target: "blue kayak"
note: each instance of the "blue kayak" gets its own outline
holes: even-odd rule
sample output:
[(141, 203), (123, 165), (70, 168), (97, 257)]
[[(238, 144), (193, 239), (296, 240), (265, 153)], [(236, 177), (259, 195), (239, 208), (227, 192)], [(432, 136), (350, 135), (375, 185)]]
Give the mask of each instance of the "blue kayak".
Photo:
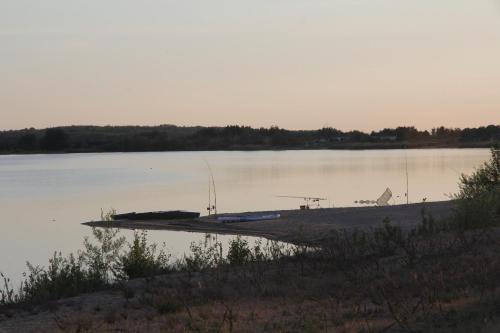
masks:
[(254, 215), (232, 216), (222, 216), (217, 218), (217, 220), (224, 223), (233, 222), (249, 222), (256, 221), (273, 220), (278, 219), (280, 218), (280, 214), (254, 214)]

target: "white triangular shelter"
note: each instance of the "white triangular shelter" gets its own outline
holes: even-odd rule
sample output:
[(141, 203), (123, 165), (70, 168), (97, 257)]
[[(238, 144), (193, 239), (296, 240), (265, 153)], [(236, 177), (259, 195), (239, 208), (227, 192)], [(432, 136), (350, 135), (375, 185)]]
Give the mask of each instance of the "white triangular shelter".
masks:
[(387, 206), (389, 203), (389, 201), (392, 197), (392, 193), (390, 189), (388, 187), (383, 194), (376, 200), (376, 204), (379, 206)]

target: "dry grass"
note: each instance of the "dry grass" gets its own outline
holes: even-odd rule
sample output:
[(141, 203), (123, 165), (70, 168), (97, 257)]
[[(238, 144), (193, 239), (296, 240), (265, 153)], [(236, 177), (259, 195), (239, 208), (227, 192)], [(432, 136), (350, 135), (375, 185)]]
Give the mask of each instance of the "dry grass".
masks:
[(43, 327), (46, 331), (81, 332), (119, 331), (182, 332), (461, 332), (496, 332), (500, 317), (500, 261), (497, 254), (500, 250), (500, 231), (492, 229), (486, 231), (470, 231), (465, 233), (447, 232), (416, 238), (397, 247), (392, 255), (376, 255), (358, 244), (354, 246), (350, 237), (345, 235), (342, 254), (331, 244), (325, 244), (322, 250), (283, 258), (273, 261), (252, 261), (240, 266), (226, 264), (199, 272), (179, 272), (153, 278), (131, 281), (116, 290), (81, 296), (57, 302), (56, 306), (21, 312), (0, 315), (0, 331), (40, 331)]

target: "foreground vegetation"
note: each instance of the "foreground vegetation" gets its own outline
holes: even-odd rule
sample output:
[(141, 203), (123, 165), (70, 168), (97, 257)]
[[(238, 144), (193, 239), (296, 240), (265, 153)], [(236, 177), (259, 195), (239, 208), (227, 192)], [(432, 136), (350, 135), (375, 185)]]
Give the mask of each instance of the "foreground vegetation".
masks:
[(102, 127), (94, 126), (71, 126), (38, 130), (34, 128), (10, 131), (0, 131), (0, 153), (70, 152), (104, 152), (157, 151), (251, 149), (304, 149), (327, 148), (343, 149), (368, 148), (469, 147), (487, 147), (500, 140), (500, 126), (492, 125), (486, 127), (459, 129), (439, 127), (430, 131), (420, 131), (413, 127), (401, 127), (366, 133), (359, 131), (342, 131), (329, 127), (316, 130), (287, 130), (273, 126), (269, 128), (254, 128), (242, 126), (210, 127), (179, 127), (171, 125), (153, 126), (154, 127), (126, 126), (117, 127), (109, 126)]
[[(47, 269), (30, 267), (30, 272), (19, 291), (13, 291), (7, 282), (0, 294), (0, 310), (6, 323), (24, 309), (44, 312), (49, 303), (51, 329), (63, 331), (149, 330), (157, 331), (236, 332), (268, 331), (273, 332), (472, 332), (498, 332), (500, 327), (500, 241), (500, 150), (492, 149), (492, 159), (472, 175), (462, 177), (460, 191), (456, 197), (456, 209), (449, 219), (438, 221), (422, 210), (422, 223), (414, 230), (404, 231), (386, 219), (381, 227), (370, 230), (348, 230), (334, 232), (320, 244), (286, 245), (275, 242), (259, 242), (252, 246), (239, 236), (230, 243), (227, 254), (223, 253), (221, 244), (215, 241), (207, 245), (192, 244), (190, 253), (175, 262), (163, 251), (147, 243), (146, 233), (137, 233), (132, 243), (124, 250), (124, 240), (112, 229), (93, 229), (94, 243), (87, 239), (83, 251), (76, 257), (54, 256)], [(86, 308), (81, 305), (74, 311), (58, 311), (60, 304), (48, 302), (77, 293), (114, 288)]]

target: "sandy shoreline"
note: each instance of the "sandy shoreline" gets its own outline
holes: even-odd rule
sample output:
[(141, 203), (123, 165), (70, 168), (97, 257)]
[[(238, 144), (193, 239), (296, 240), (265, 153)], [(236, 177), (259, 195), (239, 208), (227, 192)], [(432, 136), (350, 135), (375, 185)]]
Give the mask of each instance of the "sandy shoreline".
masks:
[(449, 201), (430, 202), (406, 205), (398, 205), (383, 207), (363, 207), (331, 208), (307, 210), (293, 210), (239, 213), (235, 214), (222, 214), (218, 216), (231, 215), (241, 215), (257, 213), (281, 213), (281, 218), (277, 220), (233, 223), (219, 223), (215, 218), (206, 216), (193, 220), (147, 221), (119, 221), (107, 222), (99, 221), (82, 223), (89, 226), (103, 227), (108, 226), (129, 229), (166, 230), (255, 236), (294, 243), (316, 243), (327, 237), (333, 230), (350, 229), (368, 229), (380, 226), (385, 218), (389, 217), (393, 224), (409, 229), (422, 221), (422, 208), (436, 218), (446, 217), (451, 211), (453, 207), (453, 202)]

